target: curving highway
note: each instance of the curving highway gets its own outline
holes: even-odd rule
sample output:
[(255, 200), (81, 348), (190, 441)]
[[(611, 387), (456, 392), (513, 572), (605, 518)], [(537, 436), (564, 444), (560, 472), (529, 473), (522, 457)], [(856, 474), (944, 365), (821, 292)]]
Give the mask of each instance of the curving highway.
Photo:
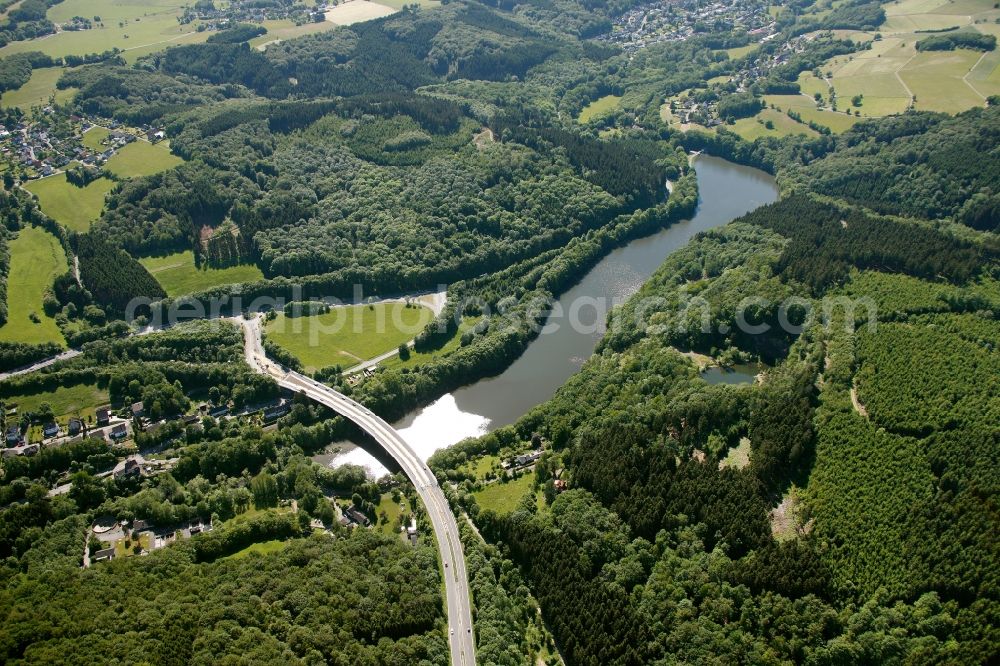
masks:
[(362, 405), (325, 385), (301, 374), (289, 371), (267, 358), (262, 345), (259, 316), (249, 319), (237, 317), (244, 330), (246, 362), (253, 368), (274, 378), (280, 386), (302, 394), (348, 418), (370, 435), (392, 456), (413, 484), (426, 509), (434, 531), (445, 578), (450, 654), (452, 666), (475, 666), (475, 650), (469, 589), (465, 561), (456, 520), (433, 474), (393, 427)]

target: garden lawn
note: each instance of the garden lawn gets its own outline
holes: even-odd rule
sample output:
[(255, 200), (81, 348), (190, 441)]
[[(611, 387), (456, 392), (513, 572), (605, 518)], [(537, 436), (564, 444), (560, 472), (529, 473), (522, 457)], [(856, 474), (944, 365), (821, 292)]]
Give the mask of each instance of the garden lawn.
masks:
[[(54, 278), (67, 271), (68, 266), (65, 252), (55, 236), (41, 228), (27, 227), (20, 230), (16, 239), (9, 242), (11, 262), (7, 283), (8, 305), (8, 320), (0, 329), (0, 341), (30, 343), (53, 342), (65, 344), (64, 339), (54, 320), (43, 313), (42, 303), (45, 292), (52, 286)], [(37, 314), (40, 323), (35, 323), (29, 318), (32, 313)]]
[(106, 178), (100, 178), (81, 188), (70, 184), (63, 173), (41, 179), (31, 181), (25, 185), (25, 189), (37, 196), (42, 210), (45, 214), (73, 231), (83, 232), (88, 230), (92, 222), (100, 216), (107, 193), (114, 187), (114, 182)]
[(340, 365), (346, 368), (392, 350), (414, 338), (433, 318), (432, 310), (416, 304), (408, 308), (402, 303), (378, 303), (380, 304), (334, 307), (329, 313), (305, 317), (286, 317), (282, 313), (266, 327), (266, 337), (298, 358), (308, 372), (330, 366)]
[(256, 265), (241, 265), (222, 268), (196, 268), (193, 252), (188, 250), (183, 252), (160, 257), (140, 258), (140, 263), (149, 271), (169, 296), (173, 297), (203, 291), (217, 286), (257, 281), (263, 279), (263, 274)]
[(513, 512), (517, 507), (523, 497), (533, 491), (534, 473), (528, 472), (515, 480), (505, 483), (496, 482), (488, 485), (473, 494), (481, 509), (489, 509), (501, 515)]

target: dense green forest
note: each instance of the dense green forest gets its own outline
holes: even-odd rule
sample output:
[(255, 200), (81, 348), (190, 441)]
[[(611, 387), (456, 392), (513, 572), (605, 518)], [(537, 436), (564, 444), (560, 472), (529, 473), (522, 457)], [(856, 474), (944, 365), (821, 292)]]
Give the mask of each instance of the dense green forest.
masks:
[[(467, 459), (542, 434), (565, 469), (560, 479), (575, 488), (557, 496), (551, 492), (551, 469), (536, 472), (536, 486), (551, 505), (541, 512), (530, 501), (505, 516), (478, 508), (465, 480), (458, 499), (492, 541), (505, 544), (530, 579), (564, 658), (571, 663), (648, 663), (667, 658), (823, 663), (904, 660), (984, 663), (996, 657), (996, 627), (988, 619), (1000, 603), (993, 566), (999, 556), (990, 525), (995, 525), (997, 366), (996, 285), (982, 274), (997, 270), (996, 255), (976, 258), (977, 247), (942, 234), (937, 259), (968, 251), (966, 267), (946, 283), (940, 274), (923, 275), (918, 253), (908, 265), (878, 261), (884, 280), (859, 282), (850, 294), (882, 299), (883, 282), (920, 290), (967, 290), (970, 296), (939, 300), (938, 315), (895, 313), (898, 322), (846, 334), (839, 325), (807, 327), (758, 385), (708, 385), (677, 348), (720, 354), (729, 344), (753, 352), (761, 347), (739, 336), (698, 344), (670, 314), (691, 289), (707, 300), (714, 325), (743, 293), (798, 294), (808, 300), (828, 293), (829, 286), (857, 281), (875, 249), (903, 248), (920, 226), (878, 226), (891, 240), (864, 231), (865, 217), (834, 221), (847, 244), (836, 269), (823, 255), (840, 252), (835, 241), (810, 242), (809, 220), (832, 214), (828, 203), (800, 196), (765, 207), (675, 253), (623, 310), (599, 352), (555, 396), (516, 424), (436, 456), (435, 467), (450, 474)], [(783, 499), (796, 505), (795, 533), (772, 532), (771, 509)], [(749, 465), (738, 469), (721, 463), (742, 438), (749, 439)], [(645, 302), (647, 317), (637, 329), (631, 309)], [(861, 408), (853, 408), (849, 394), (856, 392)], [(918, 618), (935, 617), (933, 630)], [(650, 310), (650, 297), (663, 299)], [(851, 241), (853, 224), (861, 235)]]

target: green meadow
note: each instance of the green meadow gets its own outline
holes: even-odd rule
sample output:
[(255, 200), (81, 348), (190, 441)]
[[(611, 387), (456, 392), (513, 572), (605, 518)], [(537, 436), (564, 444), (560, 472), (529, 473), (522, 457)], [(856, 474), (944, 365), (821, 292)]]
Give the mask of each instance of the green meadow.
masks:
[[(42, 307), (44, 294), (51, 286), (55, 277), (66, 272), (68, 265), (65, 253), (59, 242), (51, 233), (36, 227), (26, 227), (19, 231), (16, 239), (9, 242), (11, 262), (7, 283), (8, 305), (8, 320), (0, 329), (0, 341), (30, 343), (53, 342), (64, 344), (64, 339), (54, 320), (44, 314)], [(39, 321), (32, 322), (32, 315)]]
[(105, 166), (111, 172), (122, 178), (150, 175), (173, 168), (183, 163), (182, 159), (170, 153), (168, 144), (164, 142), (153, 144), (143, 140), (137, 140), (120, 149), (110, 158)]
[[(767, 108), (752, 117), (739, 119), (732, 125), (726, 127), (746, 140), (751, 141), (764, 136), (785, 136), (795, 134), (803, 134), (811, 136), (818, 134), (806, 125), (798, 122), (783, 113)], [(773, 127), (766, 126), (769, 121)]]
[(263, 274), (256, 265), (241, 265), (222, 268), (199, 268), (195, 266), (194, 255), (191, 250), (160, 257), (149, 257), (140, 259), (140, 263), (147, 269), (160, 284), (169, 296), (173, 297), (202, 291), (216, 286), (257, 281), (263, 279)]
[(337, 364), (346, 368), (385, 353), (414, 338), (433, 317), (433, 312), (424, 306), (414, 305), (408, 308), (402, 303), (380, 303), (378, 304), (334, 307), (327, 314), (290, 318), (281, 314), (266, 326), (266, 337), (298, 358), (308, 372)]
[(25, 185), (25, 189), (38, 197), (40, 207), (45, 214), (70, 229), (81, 232), (89, 229), (91, 223), (99, 218), (104, 205), (105, 198), (116, 183), (106, 178), (100, 178), (81, 188), (69, 183), (64, 173), (45, 178), (31, 181)]
[(512, 481), (504, 483), (497, 482), (486, 485), (482, 490), (473, 493), (478, 505), (483, 509), (489, 509), (501, 515), (508, 514), (514, 511), (524, 496), (532, 492), (534, 480), (534, 474), (529, 472)]
[(71, 100), (77, 89), (71, 88), (60, 91), (55, 85), (66, 69), (61, 67), (33, 69), (30, 80), (17, 90), (7, 91), (0, 96), (0, 106), (7, 108), (16, 107), (27, 113), (32, 107), (42, 107), (48, 105), (52, 99), (57, 104), (65, 103)]
[(402, 360), (398, 355), (380, 362), (380, 366), (388, 368), (412, 368), (452, 352), (460, 348), (462, 333), (472, 330), (481, 317), (477, 316), (464, 316), (458, 329), (452, 337), (443, 345), (437, 349), (425, 352), (418, 352), (412, 349), (408, 359)]
[[(863, 96), (859, 109), (863, 116), (882, 116), (904, 112), (907, 108), (954, 113), (985, 104), (986, 97), (1000, 94), (1000, 51), (984, 53), (964, 49), (936, 52), (917, 52), (915, 44), (929, 34), (921, 31), (957, 28), (998, 35), (1000, 11), (993, 0), (902, 0), (885, 4), (886, 20), (878, 29), (879, 40), (874, 32), (844, 31), (838, 36), (872, 44), (870, 49), (832, 59), (818, 67), (834, 88), (840, 110), (852, 108), (852, 97)], [(803, 73), (798, 80), (803, 91), (809, 95), (819, 91), (825, 99), (829, 96), (826, 82), (818, 80), (809, 73)]]
[(41, 39), (13, 42), (0, 49), (0, 58), (16, 53), (37, 50), (54, 57), (98, 53), (116, 47), (125, 50), (124, 57), (130, 62), (141, 56), (174, 44), (206, 40), (210, 32), (196, 32), (196, 24), (180, 25), (177, 20), (187, 2), (176, 0), (66, 0), (50, 8), (46, 16), (55, 23), (67, 22), (74, 16), (101, 17), (103, 26), (98, 25), (89, 30), (61, 32)]
[(104, 127), (98, 126), (92, 126), (90, 129), (83, 133), (81, 141), (82, 145), (93, 151), (103, 151), (108, 147), (101, 143), (110, 135), (110, 131)]
[(60, 387), (50, 391), (38, 393), (27, 396), (16, 396), (5, 399), (5, 404), (18, 406), (19, 413), (31, 412), (35, 411), (44, 403), (48, 403), (51, 407), (56, 418), (62, 420), (71, 416), (78, 416), (85, 419), (94, 416), (97, 408), (109, 404), (109, 395), (107, 391), (93, 384), (80, 384), (72, 386)]
[(592, 120), (606, 115), (615, 110), (622, 100), (622, 96), (611, 95), (607, 95), (592, 102), (583, 109), (579, 116), (578, 121), (584, 124)]

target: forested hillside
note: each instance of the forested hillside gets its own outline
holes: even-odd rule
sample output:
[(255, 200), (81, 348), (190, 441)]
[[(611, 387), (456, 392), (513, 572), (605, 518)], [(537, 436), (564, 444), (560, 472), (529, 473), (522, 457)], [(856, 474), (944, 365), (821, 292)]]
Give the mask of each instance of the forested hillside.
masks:
[[(553, 460), (535, 470), (536, 491), (547, 499), (544, 510), (525, 500), (513, 513), (499, 514), (479, 508), (466, 480), (457, 499), (492, 540), (505, 544), (529, 576), (564, 657), (571, 663), (650, 663), (665, 659), (814, 663), (902, 661), (980, 663), (996, 658), (996, 628), (989, 619), (1000, 603), (994, 568), (1000, 554), (991, 533), (999, 517), (995, 507), (997, 335), (996, 251), (914, 224), (871, 218), (800, 195), (760, 209), (678, 251), (619, 313), (600, 350), (554, 397), (516, 424), (437, 457), (439, 469), (451, 476), (466, 459), (542, 436)], [(733, 312), (747, 293), (775, 303), (793, 294), (817, 315), (797, 336), (773, 330), (756, 336), (693, 333), (707, 315), (708, 331), (737, 330)], [(707, 384), (684, 352), (692, 349), (718, 358), (773, 354), (759, 384)], [(830, 311), (831, 325), (822, 325), (822, 298), (839, 290), (883, 304), (876, 312), (894, 321), (845, 333), (843, 307)], [(910, 313), (901, 304), (924, 293), (937, 293), (933, 315)], [(777, 311), (762, 310), (751, 320), (777, 326)], [(732, 463), (732, 450), (748, 448), (747, 466)], [(560, 482), (574, 489), (554, 493), (553, 474), (561, 466)], [(849, 316), (866, 325), (870, 312), (861, 306)]]

